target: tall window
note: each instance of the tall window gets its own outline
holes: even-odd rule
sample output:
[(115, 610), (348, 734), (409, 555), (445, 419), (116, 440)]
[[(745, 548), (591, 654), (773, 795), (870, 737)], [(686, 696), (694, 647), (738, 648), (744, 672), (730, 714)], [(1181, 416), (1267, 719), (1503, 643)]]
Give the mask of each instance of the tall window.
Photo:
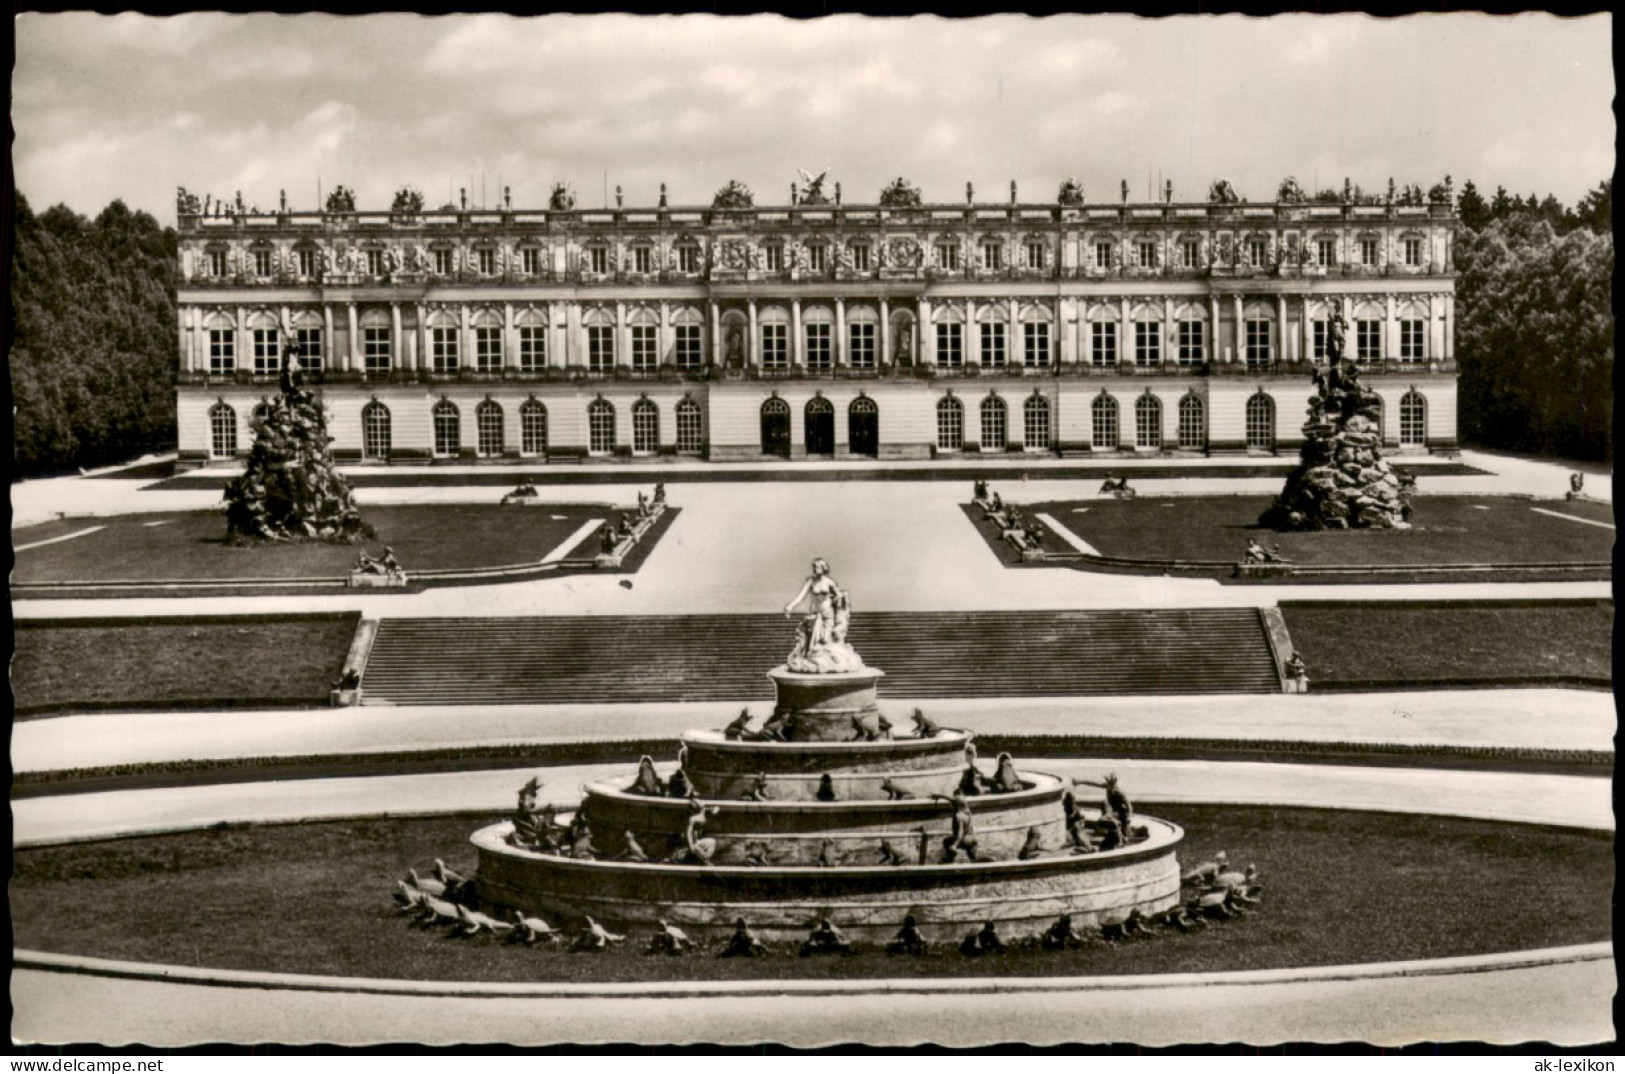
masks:
[(1400, 361), (1411, 362), (1421, 361), (1425, 356), (1425, 320), (1412, 318), (1399, 320), (1400, 338)]
[(1382, 322), (1377, 319), (1360, 319), (1355, 322), (1356, 334), (1355, 359), (1360, 362), (1374, 362), (1382, 358)]
[(257, 249), (252, 252), (254, 275), (258, 278), (264, 279), (273, 276), (273, 264), (272, 251), (268, 249)]
[(493, 457), (502, 455), (504, 436), (504, 415), (502, 407), (493, 400), (488, 399), (481, 402), (476, 408), (477, 454), (481, 457)]
[(443, 276), (451, 276), (454, 271), (454, 251), (446, 248), (433, 249), (434, 269), (435, 274)]
[(433, 327), (431, 331), (431, 369), (437, 373), (446, 373), (455, 372), (458, 367), (459, 357), (458, 329), (454, 327)]
[(983, 451), (1000, 451), (1005, 449), (1007, 442), (1007, 407), (1004, 401), (996, 395), (990, 395), (980, 404), (980, 446)]
[(1139, 397), (1135, 404), (1136, 447), (1140, 449), (1159, 449), (1162, 443), (1162, 404), (1156, 396), (1147, 394)]
[(362, 332), (362, 348), (364, 368), (368, 374), (381, 374), (389, 371), (391, 363), (391, 329), (386, 327), (363, 327)]
[(1178, 344), (1177, 359), (1180, 364), (1186, 365), (1199, 363), (1205, 360), (1205, 321), (1191, 319), (1180, 322), (1178, 326)]
[(502, 358), (501, 329), (495, 326), (483, 326), (474, 328), (475, 366), (479, 372), (492, 372), (500, 370)]
[(632, 405), (633, 451), (637, 454), (653, 454), (659, 450), (659, 413), (657, 405), (647, 398), (642, 398)]
[(608, 252), (607, 247), (600, 245), (587, 248), (587, 269), (590, 273), (602, 275), (608, 272)]
[(295, 329), (295, 338), (301, 350), (300, 362), (307, 372), (319, 372), (324, 366), (323, 329), (318, 327), (300, 327)]
[(815, 273), (822, 273), (826, 271), (828, 266), (828, 246), (822, 243), (815, 243), (807, 247), (809, 270)]
[(1102, 393), (1094, 399), (1091, 405), (1092, 426), (1091, 431), (1091, 445), (1096, 450), (1115, 450), (1120, 444), (1119, 417), (1119, 407), (1115, 398)]
[(590, 403), (588, 409), (589, 453), (599, 455), (610, 454), (615, 447), (616, 417), (614, 405), (601, 398)]
[(257, 328), (252, 330), (253, 366), (255, 375), (271, 375), (277, 373), (280, 363), (278, 332), (275, 328)]
[(633, 324), (631, 328), (631, 358), (633, 371), (641, 373), (653, 373), (658, 365), (657, 325), (651, 324)]
[(311, 278), (317, 274), (316, 265), (316, 250), (306, 247), (295, 250), (295, 260), (298, 277)]
[(204, 270), (207, 275), (218, 278), (222, 278), (228, 275), (228, 260), (227, 251), (223, 249), (212, 249), (206, 252)]
[(873, 369), (876, 363), (877, 343), (877, 325), (872, 322), (852, 322), (848, 324), (849, 340), (848, 362), (854, 369)]
[(762, 365), (764, 369), (775, 370), (786, 370), (789, 365), (789, 325), (781, 323), (766, 323), (761, 326), (762, 346)]
[(678, 271), (687, 274), (697, 273), (699, 269), (699, 255), (700, 251), (698, 245), (693, 243), (685, 243), (676, 247)]
[(1327, 356), (1328, 321), (1324, 319), (1311, 320), (1311, 357), (1316, 360), (1325, 360)]
[(942, 450), (951, 451), (961, 450), (963, 446), (964, 420), (963, 407), (959, 400), (951, 396), (946, 396), (938, 402), (936, 407), (937, 419), (937, 447)]
[(651, 273), (653, 261), (651, 247), (640, 245), (632, 248), (633, 262), (633, 271), (642, 274)]
[(1161, 335), (1161, 324), (1157, 322), (1143, 322), (1135, 322), (1135, 352), (1136, 364), (1141, 367), (1154, 367), (1160, 365), (1162, 360)]
[(1247, 364), (1253, 366), (1267, 365), (1271, 360), (1271, 343), (1270, 322), (1266, 319), (1248, 319), (1245, 323), (1245, 352)]
[(1412, 267), (1419, 267), (1424, 263), (1422, 254), (1423, 244), (1421, 238), (1405, 238), (1403, 242), (1403, 249), (1404, 265)]
[(587, 327), (588, 341), (588, 364), (590, 372), (599, 373), (608, 373), (614, 368), (615, 358), (614, 328), (610, 325), (591, 325)]
[(235, 330), (230, 328), (214, 328), (209, 330), (210, 358), (210, 374), (215, 375), (225, 375), (233, 372), (235, 365)]
[(381, 460), (388, 459), (392, 445), (392, 420), (390, 410), (383, 404), (373, 400), (362, 409), (362, 454), (364, 459)]
[(547, 366), (547, 328), (538, 324), (518, 327), (519, 366), (522, 372), (532, 373), (542, 371)]
[(1048, 399), (1040, 395), (1032, 395), (1024, 402), (1024, 446), (1029, 450), (1049, 450), (1052, 445), (1051, 420), (1051, 407)]
[(1045, 322), (1030, 322), (1022, 324), (1023, 332), (1024, 364), (1028, 369), (1045, 368), (1050, 364), (1051, 349), (1050, 344), (1050, 325)]
[(703, 416), (701, 406), (692, 398), (685, 398), (677, 403), (675, 410), (676, 424), (676, 451), (682, 454), (700, 454), (703, 446)]
[(546, 454), (548, 447), (548, 420), (546, 406), (533, 398), (526, 400), (520, 407), (521, 455), (536, 456)]
[(1251, 267), (1266, 267), (1268, 260), (1268, 244), (1266, 240), (1260, 239), (1248, 239), (1244, 247), (1246, 260)]
[(675, 327), (675, 357), (678, 368), (684, 370), (697, 370), (703, 365), (702, 334), (702, 325), (695, 323), (678, 323)]
[(521, 270), (525, 275), (534, 276), (540, 274), (540, 249), (533, 247), (526, 247), (521, 249), (520, 254)]
[(229, 458), (235, 455), (237, 447), (237, 430), (236, 415), (234, 409), (222, 401), (210, 408), (209, 414), (211, 435), (211, 456), (215, 458)]
[(1092, 326), (1092, 364), (1098, 368), (1117, 365), (1117, 324), (1113, 322), (1094, 322)]
[(1143, 269), (1153, 269), (1157, 267), (1157, 245), (1155, 241), (1142, 240), (1135, 243), (1137, 266)]
[(482, 275), (489, 276), (496, 274), (496, 256), (494, 248), (479, 248), (476, 252), (477, 271)]
[(1007, 361), (1006, 325), (1001, 322), (985, 322), (979, 325), (980, 337), (980, 359), (983, 366), (996, 369), (1004, 368)]
[(1044, 270), (1047, 263), (1047, 245), (1040, 241), (1028, 241), (1026, 247), (1027, 267), (1034, 270)]
[(1315, 241), (1316, 257), (1316, 263), (1323, 267), (1334, 267), (1336, 263), (1336, 242), (1332, 239), (1319, 239)]
[(1188, 394), (1180, 400), (1178, 411), (1178, 445), (1181, 449), (1198, 450), (1205, 448), (1206, 443), (1205, 415), (1203, 401), (1194, 394)]
[(989, 241), (981, 243), (980, 256), (981, 267), (986, 270), (993, 271), (1001, 270), (1003, 266), (1003, 246), (996, 242)]
[(853, 271), (868, 272), (871, 267), (871, 246), (866, 243), (854, 243), (849, 246), (849, 254)]
[(1105, 241), (1101, 241), (1094, 244), (1094, 260), (1096, 269), (1111, 269), (1113, 261), (1113, 243)]
[(780, 244), (775, 242), (766, 244), (762, 247), (764, 267), (767, 272), (779, 272), (783, 271), (784, 255), (784, 247)]
[(1361, 265), (1368, 267), (1376, 266), (1378, 262), (1378, 241), (1373, 238), (1364, 238), (1359, 240), (1358, 245)]
[(828, 323), (809, 323), (805, 325), (806, 343), (806, 361), (809, 370), (826, 371), (833, 367), (832, 339), (833, 326)]
[(938, 243), (936, 247), (936, 256), (938, 267), (947, 271), (958, 271), (960, 267), (960, 249), (957, 243)]
[(1418, 447), (1424, 445), (1426, 440), (1426, 405), (1424, 396), (1412, 389), (1401, 398), (1399, 408), (1399, 442), (1402, 447)]
[(367, 249), (365, 253), (366, 274), (375, 277), (384, 275), (383, 252), (377, 249)]
[(963, 363), (963, 326), (958, 323), (941, 322), (936, 325), (937, 340), (936, 363), (939, 368), (960, 368)]
[(1247, 401), (1245, 417), (1245, 429), (1247, 448), (1273, 451), (1275, 444), (1275, 404), (1271, 397), (1259, 391)]
[(1187, 240), (1180, 243), (1180, 258), (1179, 267), (1183, 269), (1194, 269), (1198, 267), (1200, 258), (1198, 241)]
[(448, 400), (442, 399), (432, 408), (432, 419), (434, 439), (434, 455), (441, 457), (448, 457), (457, 455), (460, 449), (460, 414), (458, 408)]

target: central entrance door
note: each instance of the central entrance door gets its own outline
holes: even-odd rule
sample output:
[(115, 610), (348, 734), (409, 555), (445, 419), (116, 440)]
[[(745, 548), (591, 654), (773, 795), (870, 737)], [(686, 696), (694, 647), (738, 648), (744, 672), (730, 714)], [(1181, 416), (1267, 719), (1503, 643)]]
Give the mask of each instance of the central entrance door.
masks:
[(790, 406), (783, 399), (769, 398), (761, 407), (761, 446), (763, 454), (785, 458), (789, 458), (791, 450)]
[(851, 453), (858, 456), (878, 457), (879, 440), (878, 431), (878, 405), (866, 396), (861, 396), (853, 401), (849, 409), (849, 442)]
[(815, 397), (806, 406), (804, 419), (806, 448), (808, 455), (834, 456), (835, 451), (835, 416), (833, 404), (821, 397)]

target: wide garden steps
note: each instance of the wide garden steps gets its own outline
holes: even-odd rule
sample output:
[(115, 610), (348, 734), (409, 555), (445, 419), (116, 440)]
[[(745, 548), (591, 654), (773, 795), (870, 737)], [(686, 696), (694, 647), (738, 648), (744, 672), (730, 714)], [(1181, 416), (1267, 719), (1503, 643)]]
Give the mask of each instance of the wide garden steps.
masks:
[[(761, 670), (782, 662), (793, 642), (794, 624), (778, 614), (706, 616), (382, 619), (364, 672), (364, 703), (401, 705), (704, 702), (761, 702), (773, 699), (772, 686)], [(1280, 680), (1261, 615), (1256, 609), (1181, 609), (1153, 611), (854, 613), (848, 638), (869, 665), (885, 670), (884, 693), (895, 698), (1280, 692)]]

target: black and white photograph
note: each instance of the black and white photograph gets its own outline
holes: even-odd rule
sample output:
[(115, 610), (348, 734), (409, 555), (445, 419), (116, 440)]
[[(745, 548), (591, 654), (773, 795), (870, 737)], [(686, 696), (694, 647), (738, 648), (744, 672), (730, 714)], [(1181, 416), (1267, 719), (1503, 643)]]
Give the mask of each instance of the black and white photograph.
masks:
[(13, 406), (11, 1032), (15, 1050), (473, 1046), (754, 1049), (1051, 1047), (1264, 1050), (1609, 1052), (1616, 1038), (1613, 620), (1613, 25), (1610, 13), (1015, 15), (92, 13), (15, 13), (8, 359)]

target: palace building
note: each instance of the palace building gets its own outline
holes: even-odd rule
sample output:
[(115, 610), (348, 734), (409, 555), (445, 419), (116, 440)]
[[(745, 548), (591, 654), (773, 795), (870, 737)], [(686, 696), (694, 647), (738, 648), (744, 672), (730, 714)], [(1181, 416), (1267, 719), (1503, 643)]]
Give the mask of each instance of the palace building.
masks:
[(1070, 181), (1052, 203), (982, 203), (920, 204), (901, 180), (876, 204), (843, 204), (816, 180), (784, 206), (757, 206), (733, 183), (708, 207), (622, 207), (580, 210), (560, 187), (550, 208), (371, 211), (205, 211), (183, 190), (180, 207), (178, 428), (182, 464), (195, 465), (247, 455), (258, 410), (275, 390), (284, 342), (296, 338), (328, 411), (335, 457), (351, 462), (506, 461), (534, 463), (672, 455), (714, 460), (983, 457), (1011, 453), (1073, 457), (1295, 453), (1333, 309), (1347, 320), (1346, 350), (1383, 401), (1381, 438), (1395, 453), (1455, 451), (1454, 216), (1449, 198), (1240, 203), (1219, 183), (1206, 203), (1090, 203)]

